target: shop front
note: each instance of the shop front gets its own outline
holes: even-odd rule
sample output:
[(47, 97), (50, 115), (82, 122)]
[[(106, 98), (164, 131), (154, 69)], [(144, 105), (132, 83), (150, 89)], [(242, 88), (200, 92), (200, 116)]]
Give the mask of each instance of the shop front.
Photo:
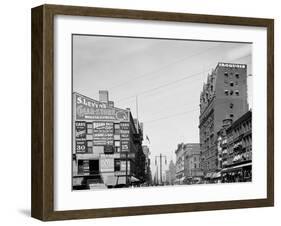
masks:
[(246, 163), (230, 167), (226, 168), (222, 170), (222, 181), (223, 183), (240, 182), (251, 182), (252, 180), (252, 163), (250, 162), (248, 163)]

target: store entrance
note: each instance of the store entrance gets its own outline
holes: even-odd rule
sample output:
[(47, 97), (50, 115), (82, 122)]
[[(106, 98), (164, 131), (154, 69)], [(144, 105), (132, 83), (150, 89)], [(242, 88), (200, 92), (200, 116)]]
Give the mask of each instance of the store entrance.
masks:
[(87, 184), (88, 188), (92, 189), (92, 188), (96, 187), (100, 187), (104, 188), (105, 184), (104, 186), (103, 180), (100, 174), (99, 169), (99, 160), (89, 160), (89, 166), (90, 176), (87, 177)]
[(90, 175), (99, 175), (99, 160), (89, 160), (89, 167)]

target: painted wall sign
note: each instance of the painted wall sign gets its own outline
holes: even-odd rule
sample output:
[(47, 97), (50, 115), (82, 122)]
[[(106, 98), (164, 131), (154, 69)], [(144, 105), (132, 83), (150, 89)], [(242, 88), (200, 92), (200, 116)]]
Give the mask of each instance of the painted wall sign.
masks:
[(75, 124), (75, 137), (77, 138), (81, 138), (83, 139), (84, 138), (85, 140), (86, 136), (86, 122), (80, 121), (76, 121)]
[(122, 139), (121, 144), (121, 151), (128, 152), (129, 150), (129, 141), (123, 141)]
[(94, 145), (113, 145), (114, 137), (114, 124), (111, 122), (94, 122), (93, 125), (93, 141)]
[(87, 151), (86, 144), (86, 122), (82, 121), (76, 121), (75, 124), (75, 141), (76, 139), (75, 145), (76, 143), (75, 147), (76, 153), (85, 153)]
[(238, 64), (224, 63), (219, 63), (219, 66), (223, 67), (238, 68), (246, 68), (246, 65), (244, 64)]
[(75, 93), (76, 116), (76, 120), (93, 120), (114, 121), (129, 121), (129, 111), (109, 106), (108, 104), (91, 99)]
[(112, 145), (105, 145), (104, 148), (104, 154), (113, 154), (114, 152), (114, 146)]
[(129, 131), (129, 123), (127, 122), (120, 122), (120, 130), (124, 130)]
[(129, 148), (130, 132), (130, 124), (126, 122), (122, 122), (124, 123), (120, 123), (120, 138), (121, 142), (120, 143), (121, 151), (124, 152), (129, 152)]
[(76, 140), (76, 153), (85, 153), (87, 149), (86, 148), (86, 140)]

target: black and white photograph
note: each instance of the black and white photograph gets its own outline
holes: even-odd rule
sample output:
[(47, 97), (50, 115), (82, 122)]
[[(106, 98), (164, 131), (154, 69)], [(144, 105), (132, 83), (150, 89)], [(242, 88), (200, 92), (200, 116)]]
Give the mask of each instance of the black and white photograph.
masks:
[(252, 42), (228, 42), (221, 40), (216, 41), (138, 37), (108, 36), (89, 34), (72, 34), (72, 113), (72, 153), (72, 190), (88, 190), (126, 188), (138, 188), (168, 186), (207, 186), (211, 184), (232, 183), (252, 183), (252, 178), (252, 102), (252, 84), (255, 77), (252, 73)]

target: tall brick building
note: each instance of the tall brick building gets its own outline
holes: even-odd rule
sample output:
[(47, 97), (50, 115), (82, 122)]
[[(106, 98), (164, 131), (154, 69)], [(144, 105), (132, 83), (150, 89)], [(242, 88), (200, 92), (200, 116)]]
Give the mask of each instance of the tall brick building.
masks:
[(219, 166), (217, 144), (216, 146), (217, 134), (222, 127), (223, 121), (224, 119), (229, 118), (233, 121), (237, 120), (241, 116), (248, 111), (247, 92), (247, 65), (243, 64), (222, 63), (218, 63), (215, 69), (208, 75), (207, 82), (203, 84), (203, 89), (200, 96), (200, 114), (199, 119), (200, 141), (201, 160), (200, 165), (204, 173), (205, 178), (208, 178), (212, 174), (220, 170)]

